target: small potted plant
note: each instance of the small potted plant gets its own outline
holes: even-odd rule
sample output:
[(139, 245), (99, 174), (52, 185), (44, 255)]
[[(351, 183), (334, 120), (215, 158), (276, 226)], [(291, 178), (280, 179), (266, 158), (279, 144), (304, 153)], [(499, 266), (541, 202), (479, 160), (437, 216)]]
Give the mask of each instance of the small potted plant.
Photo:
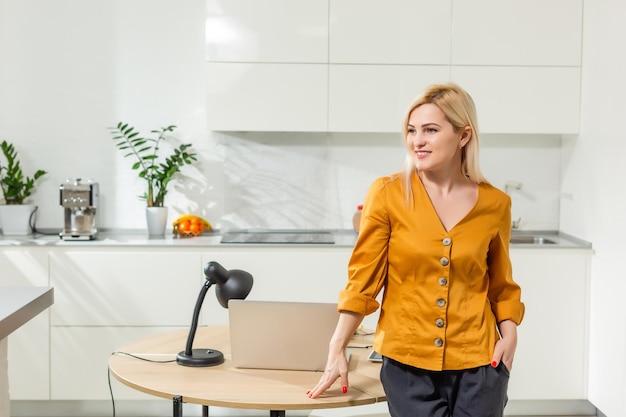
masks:
[(143, 137), (141, 133), (127, 123), (119, 122), (116, 127), (110, 128), (114, 140), (118, 149), (125, 152), (124, 156), (135, 160), (132, 169), (138, 171), (138, 176), (146, 181), (146, 191), (140, 198), (146, 200), (149, 235), (163, 235), (167, 216), (167, 209), (163, 204), (168, 191), (168, 186), (175, 174), (179, 172), (181, 167), (185, 165), (190, 165), (197, 160), (196, 154), (188, 151), (190, 144), (182, 144), (172, 150), (171, 154), (164, 158), (159, 154), (161, 144), (166, 140), (166, 135), (174, 131), (177, 126), (171, 125), (150, 132), (157, 138)]
[(5, 140), (0, 143), (0, 148), (6, 161), (6, 165), (0, 162), (0, 186), (4, 200), (5, 205), (0, 205), (0, 218), (4, 235), (25, 235), (30, 233), (31, 229), (30, 223), (31, 217), (36, 208), (33, 204), (23, 204), (31, 195), (37, 180), (47, 173), (45, 170), (37, 170), (32, 177), (24, 175), (17, 153), (13, 144), (10, 143)]

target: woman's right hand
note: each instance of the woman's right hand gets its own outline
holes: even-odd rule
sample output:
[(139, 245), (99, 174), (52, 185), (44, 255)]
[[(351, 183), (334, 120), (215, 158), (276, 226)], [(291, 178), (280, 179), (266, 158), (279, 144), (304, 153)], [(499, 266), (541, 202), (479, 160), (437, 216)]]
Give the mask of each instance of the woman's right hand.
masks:
[(333, 352), (329, 353), (328, 360), (323, 374), (315, 387), (307, 392), (307, 396), (310, 398), (317, 398), (327, 390), (330, 386), (334, 384), (337, 379), (340, 378), (342, 392), (347, 394), (348, 380), (348, 362), (344, 351), (339, 352)]
[(342, 393), (347, 393), (348, 385), (348, 361), (345, 352), (347, 346), (358, 326), (362, 322), (363, 316), (354, 312), (341, 311), (339, 317), (337, 326), (329, 344), (329, 353), (327, 363), (323, 374), (316, 386), (307, 392), (308, 398), (317, 398), (323, 393), (340, 377)]

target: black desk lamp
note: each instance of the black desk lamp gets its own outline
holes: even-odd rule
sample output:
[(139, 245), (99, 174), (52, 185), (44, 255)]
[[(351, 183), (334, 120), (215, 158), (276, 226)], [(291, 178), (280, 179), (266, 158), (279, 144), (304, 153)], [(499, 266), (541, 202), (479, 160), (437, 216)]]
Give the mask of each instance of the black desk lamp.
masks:
[(196, 349), (192, 349), (193, 341), (196, 333), (201, 307), (206, 294), (209, 288), (216, 283), (216, 296), (222, 307), (227, 308), (229, 299), (245, 299), (251, 290), (253, 282), (253, 277), (248, 272), (234, 269), (229, 271), (216, 262), (212, 261), (207, 263), (204, 269), (206, 280), (201, 290), (196, 303), (193, 315), (191, 327), (188, 337), (185, 351), (180, 352), (177, 356), (177, 363), (181, 365), (199, 367), (219, 365), (225, 361), (222, 352), (216, 350), (204, 348)]

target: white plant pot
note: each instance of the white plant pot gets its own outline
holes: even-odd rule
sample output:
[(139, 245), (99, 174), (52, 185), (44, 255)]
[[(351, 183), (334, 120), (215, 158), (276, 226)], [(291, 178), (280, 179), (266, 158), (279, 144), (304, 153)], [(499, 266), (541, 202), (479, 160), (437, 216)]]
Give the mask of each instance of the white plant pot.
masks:
[(4, 235), (28, 235), (32, 233), (32, 231), (29, 223), (32, 213), (36, 210), (36, 206), (31, 204), (21, 205), (0, 205), (0, 223), (2, 226), (2, 231)]
[(167, 219), (168, 211), (168, 207), (146, 207), (146, 215), (148, 231), (149, 236), (163, 236), (165, 231)]

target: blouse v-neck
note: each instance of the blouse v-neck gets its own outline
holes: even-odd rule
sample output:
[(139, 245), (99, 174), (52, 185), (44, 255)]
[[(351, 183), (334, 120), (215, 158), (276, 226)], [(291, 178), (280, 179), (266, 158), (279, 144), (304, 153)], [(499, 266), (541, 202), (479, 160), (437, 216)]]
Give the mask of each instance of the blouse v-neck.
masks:
[(481, 197), (481, 187), (478, 183), (476, 200), (470, 209), (453, 225), (448, 230), (445, 226), (439, 215), (431, 198), (426, 188), (421, 179), (418, 175), (414, 175), (414, 183), (417, 183), (421, 194), (418, 198), (420, 202), (423, 201), (423, 204), (429, 207), (429, 211), (441, 228), (446, 234), (450, 233), (468, 217), (477, 207)]

